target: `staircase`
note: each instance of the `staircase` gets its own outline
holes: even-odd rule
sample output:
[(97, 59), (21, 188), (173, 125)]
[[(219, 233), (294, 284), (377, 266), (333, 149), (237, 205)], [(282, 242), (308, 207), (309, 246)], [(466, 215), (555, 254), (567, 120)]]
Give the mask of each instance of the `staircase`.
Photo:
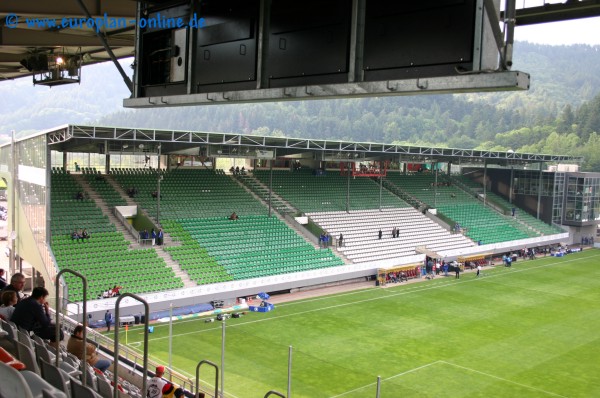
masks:
[(89, 197), (91, 199), (95, 202), (96, 206), (100, 208), (103, 214), (107, 216), (112, 224), (115, 225), (117, 231), (122, 233), (125, 238), (129, 243), (129, 248), (139, 248), (138, 237), (132, 235), (130, 231), (125, 228), (106, 203), (96, 191), (95, 191), (81, 174), (72, 174), (73, 178), (82, 186)]
[[(145, 216), (152, 220), (155, 225), (161, 225), (155, 221), (157, 219), (142, 208), (130, 197), (126, 193), (123, 189), (114, 179), (111, 175), (106, 175), (105, 178), (108, 183), (112, 186), (115, 191), (119, 193), (122, 198), (126, 201), (129, 206), (137, 206), (138, 211), (142, 212)], [(163, 241), (163, 245), (170, 246), (178, 246), (182, 244), (178, 241), (174, 240), (169, 234), (163, 231), (164, 237)]]
[[(137, 242), (138, 237), (133, 235), (128, 229), (124, 227), (122, 223), (114, 214), (112, 210), (100, 196), (89, 184), (83, 176), (79, 174), (73, 174), (73, 178), (82, 186), (88, 195), (96, 204), (115, 226), (118, 232), (121, 232), (129, 244), (130, 249), (144, 249), (148, 248)], [(156, 251), (157, 255), (162, 258), (169, 267), (173, 269), (175, 275), (183, 281), (185, 287), (193, 287), (198, 285), (190, 279), (186, 272), (182, 270), (180, 266), (163, 248), (163, 246), (153, 246), (152, 248)], [(105, 180), (127, 201), (128, 205), (137, 206), (135, 202), (125, 194), (123, 190), (118, 185), (109, 175), (105, 175)], [(173, 246), (174, 245), (180, 245), (180, 242), (176, 242), (165, 232), (163, 240), (163, 245)]]
[[(249, 174), (245, 174), (234, 176), (234, 178), (242, 184), (248, 190), (256, 195), (260, 200), (268, 205), (269, 199), (269, 188)], [(298, 211), (286, 201), (274, 192), (271, 190), (271, 200), (272, 208), (284, 217), (287, 214), (293, 214)]]
[[(384, 178), (383, 181), (383, 185), (386, 189), (394, 194), (416, 209), (421, 210), (425, 204), (408, 193), (403, 190), (392, 182)], [(379, 181), (374, 178), (373, 179), (375, 181)]]

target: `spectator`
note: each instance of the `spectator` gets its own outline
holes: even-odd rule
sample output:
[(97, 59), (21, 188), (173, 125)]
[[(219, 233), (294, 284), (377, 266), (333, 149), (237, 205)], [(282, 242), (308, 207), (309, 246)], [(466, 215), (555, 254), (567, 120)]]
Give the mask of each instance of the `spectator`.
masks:
[(99, 358), (95, 344), (89, 343), (85, 343), (83, 340), (83, 325), (77, 325), (67, 343), (67, 351), (83, 361), (84, 348), (84, 344), (86, 344), (85, 348), (86, 360), (88, 364), (103, 372), (105, 372), (110, 367), (111, 363), (109, 360)]
[[(110, 332), (110, 327), (112, 323), (113, 319), (113, 317), (112, 313), (108, 310), (107, 310), (104, 316), (105, 324), (106, 322), (107, 332)], [(116, 288), (116, 285), (114, 289), (113, 287), (113, 295)]]
[(82, 201), (82, 203), (84, 199), (84, 195), (82, 191), (78, 191), (76, 195), (76, 200)]
[(25, 276), (21, 273), (16, 273), (12, 275), (11, 279), (10, 284), (3, 289), (2, 292), (3, 293), (7, 291), (12, 291), (16, 292), (17, 298), (17, 303), (19, 303), (21, 299), (21, 292), (23, 289), (25, 282)]
[(156, 244), (156, 239), (157, 235), (155, 230), (154, 229), (153, 227), (151, 230), (152, 247), (153, 246)]
[(241, 169), (241, 174), (244, 175), (246, 174), (246, 171), (244, 165)]
[[(16, 306), (11, 318), (11, 321), (28, 332), (32, 331), (41, 338), (59, 344), (56, 341), (56, 329), (58, 326), (51, 323), (48, 303), (46, 299), (49, 294), (45, 288), (41, 287), (37, 287), (33, 289), (31, 296), (20, 301)], [(60, 340), (62, 341), (64, 337), (62, 330), (59, 327)]]
[(235, 213), (237, 212), (234, 212), (229, 216), (229, 220), (235, 220), (235, 221), (239, 220), (239, 216)]
[(112, 290), (113, 296), (113, 297), (118, 296), (120, 295), (120, 291), (122, 288), (123, 287), (119, 285), (115, 285)]
[(378, 233), (378, 237), (381, 241), (382, 238), (382, 234), (383, 235), (381, 228)]
[(0, 290), (4, 289), (7, 286), (7, 282), (4, 276), (5, 272), (5, 270), (1, 268), (0, 269)]
[(74, 162), (75, 170), (76, 172), (80, 172), (81, 168), (80, 170), (80, 167), (77, 162)]
[(9, 321), (11, 318), (14, 311), (14, 306), (17, 302), (17, 296), (16, 292), (12, 291), (6, 291), (2, 293), (1, 298), (2, 305), (0, 308), (0, 318)]
[(73, 230), (73, 231), (71, 235), (71, 239), (73, 240), (77, 240), (79, 243), (80, 236), (77, 231), (78, 230)]
[(90, 235), (88, 234), (86, 229), (83, 229), (83, 230), (81, 234), (81, 240), (84, 241), (86, 239), (88, 239), (89, 242)]
[(240, 174), (240, 170), (239, 166), (236, 166), (235, 170), (235, 174), (238, 175)]
[(157, 245), (163, 245), (164, 238), (164, 234), (162, 228), (159, 228), (157, 236)]
[(339, 247), (343, 247), (343, 235), (341, 232), (338, 239), (338, 245)]
[(183, 397), (185, 396), (182, 388), (181, 388), (177, 386), (171, 382), (165, 382), (167, 383), (163, 386), (162, 393), (162, 397), (165, 398), (178, 398)]
[(162, 393), (163, 389), (167, 383), (162, 377), (165, 371), (164, 366), (158, 366), (155, 372), (155, 376), (150, 379), (147, 384), (147, 389), (146, 398), (162, 398)]

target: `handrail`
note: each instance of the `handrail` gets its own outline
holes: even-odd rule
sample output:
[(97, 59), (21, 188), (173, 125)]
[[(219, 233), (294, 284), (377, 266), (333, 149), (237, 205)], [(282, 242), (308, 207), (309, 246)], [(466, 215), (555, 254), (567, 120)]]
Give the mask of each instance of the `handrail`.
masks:
[(118, 398), (118, 388), (115, 388), (118, 384), (118, 370), (117, 366), (119, 357), (119, 336), (120, 302), (126, 297), (130, 297), (138, 301), (144, 305), (145, 312), (144, 327), (144, 343), (142, 381), (142, 396), (146, 395), (147, 383), (148, 353), (148, 338), (149, 330), (148, 332), (149, 320), (149, 305), (144, 299), (132, 293), (122, 293), (116, 301), (115, 306), (115, 318), (116, 320), (114, 330), (114, 360), (115, 368), (113, 373), (114, 393), (113, 397)]
[(128, 222), (127, 221), (125, 217), (118, 211), (116, 207), (113, 207), (113, 212), (115, 216), (120, 222), (128, 231), (134, 238), (135, 236), (139, 243), (139, 233), (133, 226), (133, 225)]
[[(83, 334), (82, 338), (84, 343), (83, 348), (82, 359), (80, 364), (83, 375), (86, 375), (87, 367), (86, 369), (87, 363), (86, 359), (87, 357), (87, 328), (84, 323), (87, 321), (87, 279), (81, 274), (75, 271), (68, 269), (63, 269), (55, 276), (55, 290), (57, 299), (56, 302), (56, 322), (55, 329), (56, 333), (55, 336), (57, 344), (60, 340), (60, 300), (58, 300), (59, 294), (59, 280), (63, 273), (70, 273), (80, 278), (83, 284), (83, 320), (82, 324), (84, 325), (83, 330)], [(55, 361), (58, 368), (60, 355), (57, 353)], [(83, 386), (86, 386), (87, 381), (87, 377), (83, 376), (82, 379)]]
[(200, 381), (199, 374), (200, 368), (203, 364), (207, 364), (214, 367), (215, 369), (215, 384), (214, 397), (217, 398), (219, 395), (218, 391), (219, 381), (219, 366), (214, 363), (208, 360), (203, 360), (198, 363), (198, 364), (196, 368), (196, 372), (195, 389), (194, 397), (198, 397)]
[(279, 392), (274, 390), (270, 390), (269, 393), (268, 391), (264, 397), (265, 398), (266, 398), (272, 395), (276, 395), (282, 398), (287, 398), (283, 394)]

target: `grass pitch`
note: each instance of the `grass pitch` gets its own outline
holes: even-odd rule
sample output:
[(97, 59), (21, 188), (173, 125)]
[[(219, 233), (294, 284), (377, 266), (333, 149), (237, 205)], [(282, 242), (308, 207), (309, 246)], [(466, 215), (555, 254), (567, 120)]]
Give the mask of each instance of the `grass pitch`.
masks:
[[(381, 378), (380, 397), (600, 397), (600, 250), (589, 250), (561, 258), (548, 257), (532, 261), (516, 262), (511, 269), (500, 266), (484, 269), (482, 277), (476, 278), (474, 273), (464, 273), (459, 280), (450, 277), (384, 288), (375, 288), (277, 305), (275, 311), (265, 314), (250, 313), (242, 318), (226, 320), (225, 389), (227, 397), (249, 398), (262, 397), (271, 389), (286, 394), (289, 345), (293, 347), (291, 398), (375, 397), (377, 377)], [(198, 319), (173, 323), (173, 368), (194, 378), (197, 362), (206, 359), (221, 364), (221, 323), (208, 323)], [(168, 357), (168, 324), (157, 324), (149, 341), (150, 356), (166, 364)], [(138, 329), (129, 329), (128, 343), (135, 348), (143, 338)], [(214, 373), (206, 366), (200, 374), (205, 386), (214, 382)]]

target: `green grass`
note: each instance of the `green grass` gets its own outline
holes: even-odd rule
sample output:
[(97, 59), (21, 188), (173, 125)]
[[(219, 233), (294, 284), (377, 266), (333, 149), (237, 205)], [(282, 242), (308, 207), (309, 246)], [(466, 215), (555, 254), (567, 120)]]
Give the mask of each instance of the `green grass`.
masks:
[[(498, 267), (484, 270), (484, 276), (476, 280), (474, 273), (463, 273), (460, 279), (439, 277), (431, 281), (383, 289), (376, 288), (282, 304), (269, 314), (251, 314), (227, 321), (225, 384), (226, 396), (242, 398), (263, 397), (267, 391), (274, 389), (285, 394), (287, 383), (288, 347), (293, 345), (292, 398), (348, 397), (376, 397), (376, 377), (381, 376), (381, 397), (600, 397), (600, 251), (591, 250), (560, 258), (551, 257), (516, 264), (511, 268)], [(191, 320), (175, 323), (173, 327), (173, 364), (175, 369), (194, 378), (197, 363), (204, 358), (220, 364), (221, 324)], [(165, 363), (168, 357), (168, 325), (157, 324), (149, 342), (151, 357)], [(214, 372), (203, 367), (202, 379), (208, 384), (214, 380)], [(129, 344), (142, 339), (139, 329), (129, 330)]]

